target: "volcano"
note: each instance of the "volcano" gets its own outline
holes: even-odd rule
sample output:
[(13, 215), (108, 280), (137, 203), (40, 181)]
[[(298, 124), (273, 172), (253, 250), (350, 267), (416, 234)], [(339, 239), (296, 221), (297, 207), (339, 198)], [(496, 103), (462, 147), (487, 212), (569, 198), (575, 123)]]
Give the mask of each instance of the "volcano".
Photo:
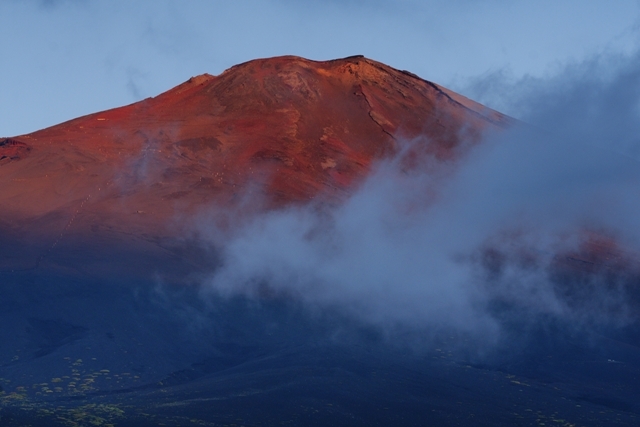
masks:
[[(509, 118), (437, 85), (360, 56), (318, 63), (293, 56), (253, 61), (233, 67), (216, 77), (204, 73), (160, 95), (123, 107), (78, 118), (44, 130), (0, 141), (0, 183), (0, 220), (6, 236), (14, 236), (19, 246), (28, 241), (27, 247), (18, 251), (13, 243), (2, 258), (24, 268), (44, 262), (84, 265), (100, 259), (95, 246), (139, 246), (138, 252), (163, 253), (183, 231), (176, 227), (176, 218), (192, 216), (208, 209), (230, 209), (241, 204), (255, 211), (318, 200), (334, 204), (346, 198), (369, 171), (373, 163), (398, 153), (403, 142), (420, 138), (419, 149), (427, 154), (443, 161), (461, 154), (468, 145), (479, 141), (483, 132), (507, 127)], [(74, 261), (55, 248), (64, 244), (89, 245), (81, 252), (93, 254)], [(113, 270), (112, 254), (120, 251), (115, 249), (106, 259)], [(149, 269), (157, 269), (157, 263), (149, 260)], [(164, 261), (176, 264), (173, 256)]]
[[(488, 135), (502, 132), (518, 123), (513, 119), (415, 75), (360, 56), (322, 62), (287, 56), (250, 61), (230, 68), (218, 76), (199, 75), (162, 94), (126, 106), (92, 114), (32, 133), (0, 139), (0, 304), (3, 329), (0, 333), (0, 420), (2, 425), (241, 425), (272, 425), (288, 422), (301, 425), (487, 425), (518, 422), (531, 426), (545, 418), (594, 426), (615, 419), (621, 425), (633, 425), (639, 412), (635, 379), (640, 369), (640, 352), (633, 327), (621, 334), (596, 335), (588, 344), (559, 330), (528, 330), (535, 342), (521, 343), (518, 363), (503, 360), (474, 363), (452, 337), (439, 337), (438, 345), (416, 354), (386, 343), (381, 333), (336, 312), (310, 315), (289, 299), (267, 298), (260, 302), (242, 298), (203, 300), (196, 283), (216, 266), (215, 254), (193, 234), (188, 224), (206, 220), (223, 229), (234, 226), (234, 218), (255, 216), (287, 208), (313, 205), (321, 209), (339, 206), (352, 196), (380, 162), (401, 156), (404, 170), (446, 164), (452, 168)], [(633, 258), (612, 239), (598, 233), (591, 235), (582, 251), (562, 255), (558, 263), (561, 274), (587, 274), (602, 263), (624, 270)], [(501, 256), (490, 248), (484, 253), (491, 270)], [(599, 361), (595, 371), (584, 357)]]

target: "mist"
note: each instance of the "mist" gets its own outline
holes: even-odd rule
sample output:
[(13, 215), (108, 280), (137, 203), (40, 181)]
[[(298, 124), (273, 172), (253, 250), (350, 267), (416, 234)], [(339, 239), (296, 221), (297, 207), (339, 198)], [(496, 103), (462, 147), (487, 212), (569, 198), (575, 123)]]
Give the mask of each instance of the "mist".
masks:
[(340, 206), (328, 207), (315, 204), (259, 214), (226, 233), (211, 231), (211, 224), (202, 225), (220, 249), (220, 263), (203, 285), (204, 292), (230, 297), (240, 295), (255, 299), (282, 298), (303, 304), (310, 312), (333, 310), (385, 331), (411, 330), (424, 336), (453, 333), (487, 343), (499, 343), (509, 324), (533, 325), (557, 321), (573, 329), (625, 326), (637, 320), (638, 306), (633, 301), (634, 269), (592, 268), (586, 273), (575, 266), (561, 267), (571, 253), (580, 252), (594, 235), (614, 238), (629, 255), (640, 249), (640, 191), (639, 142), (640, 61), (635, 57), (597, 58), (567, 68), (552, 78), (511, 82), (508, 100), (521, 111), (520, 122), (507, 131), (488, 133), (481, 143), (461, 153), (455, 162), (440, 162), (425, 157), (417, 167), (407, 168), (405, 158), (412, 149), (430, 143), (424, 138), (403, 142), (404, 147), (395, 157), (376, 164), (367, 180)]

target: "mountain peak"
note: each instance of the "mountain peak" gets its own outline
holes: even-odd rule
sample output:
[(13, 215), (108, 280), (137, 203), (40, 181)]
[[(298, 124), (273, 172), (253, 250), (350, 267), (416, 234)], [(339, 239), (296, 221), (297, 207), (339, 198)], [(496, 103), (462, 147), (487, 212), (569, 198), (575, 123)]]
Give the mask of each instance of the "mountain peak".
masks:
[(93, 235), (98, 231), (115, 236), (165, 233), (178, 215), (193, 215), (211, 208), (246, 206), (248, 199), (255, 210), (313, 200), (335, 203), (345, 199), (370, 171), (372, 163), (394, 155), (410, 140), (426, 155), (439, 159), (453, 159), (468, 145), (479, 141), (483, 131), (508, 126), (508, 118), (430, 82), (362, 56), (317, 62), (291, 55), (250, 61), (231, 67), (219, 75), (201, 74), (155, 97), (125, 106), (84, 116), (29, 134), (3, 140), (0, 150), (0, 207), (0, 223), (34, 233)]

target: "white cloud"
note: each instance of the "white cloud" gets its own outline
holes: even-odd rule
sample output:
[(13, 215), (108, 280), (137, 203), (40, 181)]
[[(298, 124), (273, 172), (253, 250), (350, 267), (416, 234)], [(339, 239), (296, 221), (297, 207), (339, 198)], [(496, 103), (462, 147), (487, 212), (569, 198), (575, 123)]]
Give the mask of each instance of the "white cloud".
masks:
[(226, 295), (278, 296), (304, 302), (310, 309), (333, 309), (385, 330), (408, 329), (424, 334), (446, 331), (481, 340), (496, 340), (505, 322), (533, 323), (553, 318), (573, 327), (617, 325), (636, 319), (638, 301), (630, 300), (625, 274), (576, 275), (572, 282), (559, 278), (555, 257), (579, 248), (585, 238), (581, 231), (592, 230), (614, 236), (629, 250), (640, 250), (640, 176), (638, 103), (640, 96), (640, 59), (635, 56), (618, 59), (614, 70), (611, 61), (590, 61), (571, 67), (551, 79), (537, 81), (532, 90), (528, 79), (516, 94), (527, 123), (499, 135), (491, 135), (457, 164), (452, 175), (449, 163), (411, 171), (401, 170), (398, 158), (380, 164), (365, 184), (340, 207), (328, 210), (312, 206), (267, 213), (242, 226), (228, 239), (214, 242), (221, 248), (222, 262), (204, 288)]

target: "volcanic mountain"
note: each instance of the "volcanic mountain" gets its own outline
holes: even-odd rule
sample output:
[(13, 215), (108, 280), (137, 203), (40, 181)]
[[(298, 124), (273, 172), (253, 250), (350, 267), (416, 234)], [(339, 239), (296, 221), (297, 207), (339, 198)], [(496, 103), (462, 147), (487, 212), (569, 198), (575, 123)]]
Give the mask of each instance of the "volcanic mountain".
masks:
[(416, 152), (444, 161), (460, 156), (486, 132), (504, 128), (512, 121), (501, 114), (414, 75), (359, 56), (330, 61), (313, 61), (291, 56), (251, 61), (228, 69), (219, 76), (199, 75), (160, 95), (130, 105), (78, 118), (37, 132), (0, 140), (0, 226), (15, 244), (2, 245), (1, 263), (7, 268), (30, 268), (42, 262), (77, 265), (93, 262), (97, 256), (75, 261), (55, 258), (74, 252), (58, 250), (60, 246), (87, 246), (90, 253), (115, 243), (142, 253), (166, 254), (179, 230), (179, 220), (203, 212), (241, 207), (255, 211), (316, 200), (333, 205), (345, 199), (369, 172), (373, 163), (392, 156), (410, 144)]
[[(303, 292), (277, 294), (257, 278), (258, 293), (209, 292), (211, 275), (227, 268), (215, 238), (253, 219), (303, 210), (324, 219), (357, 199), (381, 165), (394, 164), (396, 175), (430, 177), (458, 169), (492, 133), (503, 134), (518, 126), (516, 121), (413, 74), (358, 56), (330, 61), (314, 61), (288, 56), (250, 61), (228, 69), (218, 76), (200, 75), (160, 95), (130, 105), (81, 117), (34, 133), (0, 139), (0, 347), (0, 425), (63, 427), (87, 425), (137, 426), (289, 425), (402, 426), (587, 425), (636, 425), (640, 411), (640, 346), (638, 276), (626, 274), (634, 256), (601, 230), (584, 231), (583, 245), (556, 255), (551, 267), (538, 261), (550, 257), (518, 236), (521, 230), (497, 230), (468, 253), (448, 253), (454, 261), (441, 270), (437, 253), (412, 250), (422, 235), (393, 234), (391, 252), (355, 243), (345, 264), (335, 264), (334, 240), (322, 240), (324, 229), (307, 232), (302, 239), (328, 241), (328, 258), (340, 272), (308, 287), (318, 300), (306, 305)], [(241, 246), (237, 258), (269, 264), (273, 241), (262, 239), (264, 251), (249, 257)], [(458, 282), (460, 265), (469, 266), (473, 290)], [(420, 186), (407, 211), (431, 195)], [(305, 266), (287, 277), (294, 279), (316, 273)], [(393, 273), (379, 282), (372, 272)], [(473, 222), (476, 212), (466, 212), (463, 220)], [(383, 318), (389, 307), (400, 317)], [(431, 268), (447, 274), (430, 278)], [(356, 268), (366, 270), (364, 276), (351, 275)], [(310, 264), (322, 271), (325, 262)], [(383, 269), (368, 269), (378, 261)], [(362, 252), (371, 255), (362, 265)], [(384, 264), (388, 257), (399, 265)]]

